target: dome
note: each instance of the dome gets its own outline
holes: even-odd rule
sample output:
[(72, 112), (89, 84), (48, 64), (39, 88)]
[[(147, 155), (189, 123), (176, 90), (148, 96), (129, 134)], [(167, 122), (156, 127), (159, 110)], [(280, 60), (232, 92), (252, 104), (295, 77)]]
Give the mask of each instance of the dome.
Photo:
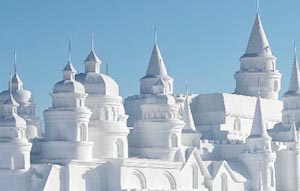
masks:
[(53, 89), (53, 93), (60, 93), (65, 92), (74, 93), (85, 94), (85, 90), (84, 86), (80, 83), (74, 80), (63, 80), (56, 83)]
[[(14, 98), (18, 104), (22, 105), (30, 103), (33, 101), (33, 97), (31, 91), (23, 89), (21, 90), (14, 90), (12, 93)], [(2, 103), (6, 101), (9, 97), (10, 93), (9, 94), (9, 90), (6, 90), (0, 93), (0, 103)]]
[(119, 87), (118, 85), (110, 76), (99, 73), (93, 72), (89, 72), (87, 73), (81, 73), (77, 75), (76, 76), (76, 80), (77, 80), (83, 84), (87, 93), (92, 94), (98, 94), (115, 96), (119, 96)]

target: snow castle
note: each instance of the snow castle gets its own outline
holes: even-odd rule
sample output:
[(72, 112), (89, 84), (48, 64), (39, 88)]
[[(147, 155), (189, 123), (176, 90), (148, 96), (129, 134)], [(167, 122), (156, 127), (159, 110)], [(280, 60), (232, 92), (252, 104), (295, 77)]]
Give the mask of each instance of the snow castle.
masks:
[(281, 74), (276, 68), (276, 58), (272, 53), (259, 13), (257, 12), (245, 53), (240, 58), (240, 68), (235, 73), (236, 87), (233, 93), (195, 94), (189, 95), (188, 91), (178, 95), (173, 94), (174, 80), (169, 74), (157, 41), (155, 41), (146, 72), (140, 79), (140, 94), (127, 97), (124, 101), (120, 96), (118, 84), (109, 76), (101, 72), (101, 61), (94, 49), (94, 33), (90, 52), (84, 61), (85, 71), (77, 75), (71, 59), (71, 40), (69, 44), (69, 59), (62, 71), (63, 79), (55, 84), (51, 94), (52, 105), (44, 110), (44, 128), (40, 119), (35, 113), (35, 104), (32, 93), (25, 89), (17, 68), (16, 53), (14, 62), (15, 70), (13, 76), (10, 76), (8, 89), (0, 93), (0, 190), (11, 191), (127, 191), (131, 190), (148, 191), (166, 190), (187, 191), (277, 191), (300, 191), (300, 140), (299, 136), (300, 118), (300, 79), (296, 48), (293, 63), (289, 88), (279, 100), (279, 92), (281, 88)]

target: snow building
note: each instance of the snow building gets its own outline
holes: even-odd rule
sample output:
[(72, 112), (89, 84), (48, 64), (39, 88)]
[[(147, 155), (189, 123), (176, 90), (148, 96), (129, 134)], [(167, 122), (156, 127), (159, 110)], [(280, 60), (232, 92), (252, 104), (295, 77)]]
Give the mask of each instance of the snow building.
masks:
[(32, 109), (35, 105), (28, 92), (23, 89), (22, 82), (16, 72), (10, 81), (8, 90), (0, 94), (0, 176), (1, 190), (12, 191), (126, 191), (130, 190), (149, 191), (163, 190), (190, 191), (251, 191), (289, 191), (300, 190), (300, 180), (299, 97), (299, 67), (295, 50), (292, 74), (289, 88), (280, 101), (278, 94), (281, 82), (281, 75), (276, 68), (276, 59), (272, 52), (259, 15), (257, 13), (245, 54), (240, 59), (240, 68), (235, 74), (236, 88), (233, 94), (224, 93), (189, 95), (175, 95), (173, 91), (174, 79), (169, 75), (157, 42), (155, 41), (146, 73), (140, 80), (140, 94), (127, 97), (124, 102), (119, 95), (119, 86), (112, 78), (100, 70), (101, 61), (95, 52), (93, 33), (90, 53), (84, 61), (85, 72), (77, 74), (71, 59), (71, 42), (69, 46), (69, 59), (63, 70), (63, 79), (55, 84), (51, 94), (52, 105), (44, 111), (45, 132), (37, 136), (27, 133), (29, 128), (30, 119), (38, 119), (33, 112), (28, 116), (19, 111), (20, 105), (24, 104)]

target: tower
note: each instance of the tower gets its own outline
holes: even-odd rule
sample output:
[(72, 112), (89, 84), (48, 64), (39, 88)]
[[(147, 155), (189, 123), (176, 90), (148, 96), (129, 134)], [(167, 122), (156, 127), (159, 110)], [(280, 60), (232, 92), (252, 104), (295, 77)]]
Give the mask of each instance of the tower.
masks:
[[(26, 134), (26, 121), (18, 115), (17, 110), (19, 105), (15, 100), (12, 95), (12, 89), (13, 88), (9, 87), (10, 93), (8, 99), (1, 104), (0, 117), (0, 157), (1, 161), (0, 165), (0, 169), (8, 169), (13, 170), (30, 169), (30, 153), (32, 144), (27, 141)], [(10, 81), (11, 84), (11, 78)]]
[(155, 40), (153, 49), (151, 55), (146, 74), (143, 78), (140, 79), (140, 94), (159, 94), (163, 92), (167, 94), (172, 94), (173, 92), (173, 82), (174, 80), (168, 75), (167, 70), (156, 39), (156, 30), (155, 33)]
[(91, 51), (84, 62), (85, 66), (85, 72), (76, 75), (76, 79), (84, 86), (88, 96), (86, 102), (86, 106), (93, 112), (89, 124), (89, 140), (94, 143), (93, 152), (94, 158), (124, 158), (128, 157), (128, 142), (127, 137), (129, 130), (126, 125), (128, 116), (125, 114), (125, 110), (122, 101), (122, 99), (119, 95), (119, 86), (110, 76), (100, 73), (100, 67), (101, 61), (97, 56), (94, 49), (94, 34), (92, 33)]
[(265, 33), (263, 27), (259, 13), (257, 13), (252, 30), (248, 43), (245, 54), (240, 58), (241, 65), (240, 66), (240, 70), (235, 73), (236, 86), (235, 90), (235, 94), (250, 96), (257, 96), (258, 88), (258, 81), (260, 78), (261, 92), (261, 97), (268, 99), (278, 99), (278, 94), (280, 90), (281, 82), (281, 75), (276, 68), (276, 57), (272, 53), (271, 48), (268, 41)]
[(138, 113), (141, 116), (134, 121), (134, 128), (130, 134), (131, 146), (130, 144), (131, 153), (136, 156), (141, 157), (174, 161), (176, 152), (181, 148), (181, 134), (184, 123), (180, 111), (180, 105), (176, 103), (176, 99), (173, 95), (173, 79), (169, 77), (156, 41), (155, 41), (146, 75), (140, 80), (141, 84), (140, 85), (141, 96), (137, 99), (131, 98), (126, 99), (125, 105), (127, 105), (127, 112), (138, 112), (136, 113), (131, 113), (133, 116)]
[(27, 137), (28, 139), (32, 139), (38, 136), (42, 136), (41, 122), (39, 118), (35, 113), (36, 105), (33, 98), (32, 92), (23, 88), (23, 82), (20, 77), (17, 70), (17, 55), (15, 51), (14, 56), (14, 73), (10, 82), (8, 83), (9, 85), (8, 89), (0, 93), (0, 105), (4, 102), (9, 98), (10, 94), (10, 89), (11, 87), (13, 97), (18, 104), (18, 108), (17, 110), (19, 115), (26, 120), (27, 126), (26, 131)]
[(90, 161), (92, 158), (92, 149), (93, 143), (88, 141), (88, 125), (91, 112), (85, 105), (87, 95), (83, 85), (75, 80), (75, 75), (76, 71), (71, 62), (71, 41), (69, 47), (69, 59), (67, 64), (63, 70), (63, 80), (56, 83), (53, 89), (53, 93), (51, 94), (52, 100), (52, 107), (50, 107), (44, 111), (45, 127), (45, 137), (46, 141), (42, 143), (42, 156), (47, 159), (54, 160), (62, 160), (67, 161), (71, 160)]
[(251, 133), (246, 140), (246, 149), (244, 153), (242, 153), (240, 157), (242, 161), (246, 166), (251, 175), (251, 179), (249, 181), (249, 190), (258, 190), (275, 191), (275, 178), (274, 163), (276, 158), (276, 154), (271, 150), (271, 137), (267, 134), (266, 124), (263, 118), (263, 114), (261, 108), (261, 99), (259, 96), (257, 99), (255, 113)]
[(294, 47), (294, 56), (293, 63), (290, 80), (288, 91), (284, 93), (283, 97), (282, 98), (283, 104), (284, 104), (282, 121), (285, 125), (289, 126), (288, 124), (290, 123), (292, 115), (295, 116), (295, 120), (296, 126), (299, 126), (300, 118), (300, 107), (298, 104), (300, 100), (300, 83), (299, 68), (297, 56), (296, 45)]

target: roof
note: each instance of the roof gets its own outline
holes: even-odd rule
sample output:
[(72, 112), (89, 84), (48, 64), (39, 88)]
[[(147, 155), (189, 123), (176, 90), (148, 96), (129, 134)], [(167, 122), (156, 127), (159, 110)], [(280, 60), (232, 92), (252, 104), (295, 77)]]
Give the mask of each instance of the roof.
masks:
[(153, 48), (147, 70), (146, 75), (144, 78), (147, 77), (164, 76), (168, 76), (166, 67), (165, 66), (160, 50), (157, 44), (155, 44)]
[(293, 65), (291, 73), (290, 81), (288, 91), (283, 95), (284, 97), (293, 96), (300, 96), (300, 88), (299, 71), (299, 67), (297, 57), (295, 53), (294, 58)]
[(91, 50), (91, 51), (85, 60), (85, 62), (101, 62), (101, 61), (93, 50)]
[(261, 99), (262, 98), (258, 97), (256, 103), (256, 105), (254, 117), (251, 131), (250, 136), (247, 138), (272, 138), (268, 135), (267, 131), (266, 124), (263, 117), (261, 106)]
[(241, 57), (255, 56), (260, 55), (272, 55), (271, 49), (262, 24), (260, 17), (261, 16), (257, 13), (252, 29), (248, 43), (245, 54)]
[(69, 60), (67, 64), (64, 68), (63, 71), (70, 71), (76, 73), (76, 70), (70, 61)]
[(196, 130), (195, 126), (194, 121), (190, 107), (189, 98), (189, 97), (187, 94), (184, 102), (183, 117), (183, 119), (185, 123), (184, 128), (183, 126), (183, 130), (189, 130), (196, 131)]

